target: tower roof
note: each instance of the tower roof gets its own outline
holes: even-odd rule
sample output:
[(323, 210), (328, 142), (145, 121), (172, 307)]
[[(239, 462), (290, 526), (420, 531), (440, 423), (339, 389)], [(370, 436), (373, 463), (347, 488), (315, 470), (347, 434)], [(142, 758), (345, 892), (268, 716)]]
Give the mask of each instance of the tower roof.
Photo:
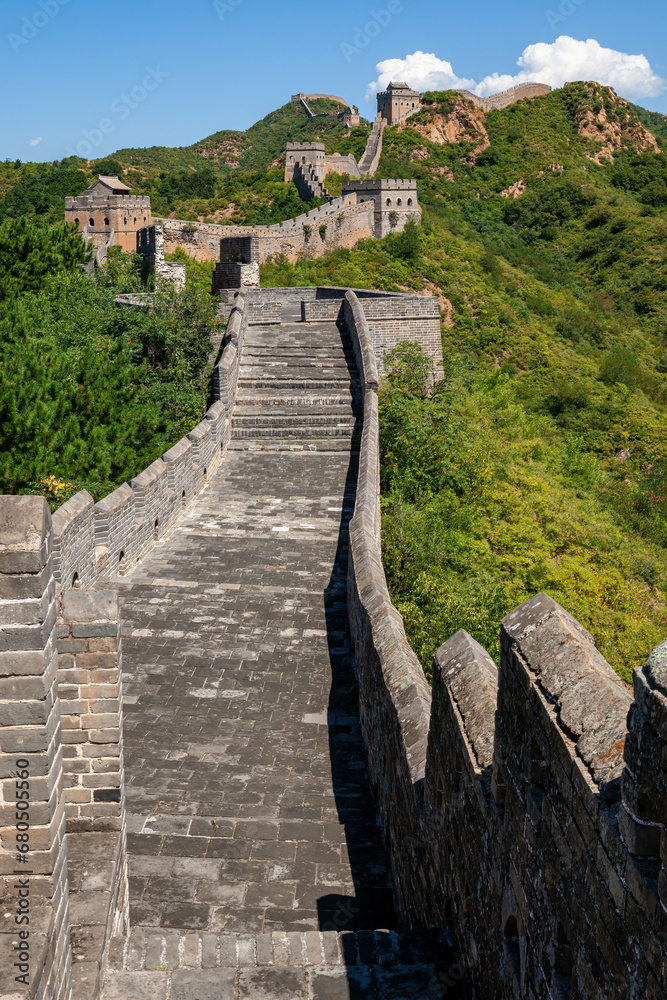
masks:
[(129, 194), (132, 190), (117, 177), (111, 177), (100, 175), (98, 178), (98, 182), (111, 189), (114, 194)]

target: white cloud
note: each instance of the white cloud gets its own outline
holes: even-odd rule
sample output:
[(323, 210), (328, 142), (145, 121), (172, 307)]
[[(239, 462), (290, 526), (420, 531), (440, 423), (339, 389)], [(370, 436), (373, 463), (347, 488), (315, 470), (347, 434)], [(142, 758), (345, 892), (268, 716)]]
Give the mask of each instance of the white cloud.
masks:
[(438, 58), (435, 54), (417, 51), (402, 58), (387, 59), (377, 64), (376, 68), (380, 74), (376, 80), (368, 85), (366, 99), (370, 101), (377, 92), (385, 90), (390, 81), (405, 81), (413, 88), (422, 92), (428, 90), (442, 90), (458, 88), (471, 89), (476, 86), (475, 80), (457, 77), (450, 62)]
[(538, 43), (528, 46), (517, 61), (520, 70), (516, 75), (491, 73), (479, 82), (457, 76), (450, 62), (440, 59), (433, 53), (416, 52), (401, 59), (389, 59), (377, 64), (378, 78), (368, 85), (366, 100), (371, 100), (375, 93), (386, 88), (390, 80), (403, 80), (419, 91), (458, 88), (468, 89), (481, 96), (493, 94), (524, 82), (542, 82), (558, 88), (569, 81), (592, 80), (613, 87), (621, 96), (631, 98), (656, 97), (666, 89), (667, 81), (656, 74), (644, 54), (629, 54), (601, 46), (595, 39), (579, 40), (563, 35), (551, 43)]
[(39, 137), (27, 140), (27, 145), (32, 146), (30, 147), (35, 147), (42, 143), (44, 138), (40, 137)]

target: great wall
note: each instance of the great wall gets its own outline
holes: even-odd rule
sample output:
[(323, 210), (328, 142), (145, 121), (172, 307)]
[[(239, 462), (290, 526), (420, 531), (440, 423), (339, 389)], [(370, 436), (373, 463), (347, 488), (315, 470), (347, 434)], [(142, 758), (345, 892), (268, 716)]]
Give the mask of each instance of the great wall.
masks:
[[(378, 111), (359, 163), (352, 155), (326, 154), (323, 142), (287, 143), (284, 182), (294, 182), (303, 200), (327, 199), (325, 204), (286, 222), (268, 226), (239, 226), (152, 217), (149, 197), (132, 197), (130, 190), (119, 178), (101, 177), (78, 197), (65, 198), (65, 220), (77, 224), (86, 239), (94, 245), (97, 264), (105, 263), (109, 247), (116, 245), (126, 252), (137, 251), (150, 259), (149, 269), (166, 276), (171, 272), (163, 257), (180, 249), (199, 260), (220, 261), (220, 239), (256, 235), (260, 263), (275, 255), (284, 255), (291, 263), (303, 256), (318, 257), (340, 247), (351, 247), (368, 237), (381, 238), (389, 232), (401, 232), (409, 219), (421, 220), (415, 181), (384, 179), (371, 184), (381, 159), (384, 128), (408, 119), (422, 108), (420, 94), (401, 82), (393, 82), (377, 96)], [(548, 93), (551, 88), (544, 84), (522, 84), (495, 96), (482, 99), (464, 89), (460, 95), (487, 111)], [(343, 117), (348, 128), (359, 123), (344, 99), (329, 94), (293, 94), (291, 101), (302, 104), (310, 118), (315, 116), (306, 101), (323, 98), (344, 106), (348, 110), (332, 117)], [(341, 197), (332, 197), (324, 182), (331, 172), (345, 177)], [(141, 233), (146, 228), (157, 227), (158, 232)], [(175, 279), (180, 282), (180, 270), (175, 268)], [(355, 185), (354, 180), (366, 180), (365, 185)]]
[[(539, 594), (503, 619), (500, 664), (462, 630), (436, 652), (430, 689), (388, 591), (381, 559), (378, 396), (386, 350), (403, 340), (419, 340), (437, 364), (442, 360), (438, 303), (432, 297), (325, 287), (221, 289), (220, 308), (229, 321), (214, 374), (214, 402), (199, 425), (140, 475), (97, 503), (84, 490), (51, 515), (43, 498), (0, 496), (0, 739), (3, 821), (0, 836), (3, 1000), (183, 1000), (285, 998), (292, 1000), (440, 1000), (459, 996), (475, 1000), (635, 1000), (667, 997), (667, 641), (634, 673), (634, 697), (600, 654), (587, 631), (546, 594)], [(25, 838), (17, 824), (17, 780), (30, 784), (30, 867), (21, 863)], [(14, 919), (30, 906), (29, 947)], [(256, 255), (257, 233), (232, 237)], [(13, 985), (24, 965), (30, 986)]]

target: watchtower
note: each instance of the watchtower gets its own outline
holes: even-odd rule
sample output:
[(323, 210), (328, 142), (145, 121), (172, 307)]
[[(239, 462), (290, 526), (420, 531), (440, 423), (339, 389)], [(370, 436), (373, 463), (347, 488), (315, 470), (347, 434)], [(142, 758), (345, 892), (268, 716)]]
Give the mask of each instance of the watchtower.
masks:
[(422, 212), (418, 202), (416, 180), (394, 179), (378, 179), (374, 180), (362, 180), (344, 181), (342, 191), (343, 196), (356, 192), (357, 204), (370, 200), (374, 202), (374, 238), (381, 239), (389, 233), (402, 231), (409, 220), (413, 219), (417, 223), (421, 222)]
[(97, 181), (76, 197), (66, 197), (65, 202), (65, 221), (77, 224), (86, 239), (96, 247), (115, 245), (129, 253), (135, 253), (138, 230), (151, 223), (151, 205), (149, 196), (132, 196), (131, 189), (117, 177), (99, 176)]
[(316, 177), (321, 183), (324, 179), (325, 151), (325, 143), (313, 142), (306, 142), (302, 143), (287, 143), (286, 150), (285, 183), (290, 183), (294, 178), (294, 171), (297, 163), (307, 167), (312, 167)]
[(377, 104), (378, 112), (390, 126), (395, 124), (415, 113), (422, 107), (419, 93), (411, 88), (404, 82), (390, 82), (386, 91), (377, 93)]

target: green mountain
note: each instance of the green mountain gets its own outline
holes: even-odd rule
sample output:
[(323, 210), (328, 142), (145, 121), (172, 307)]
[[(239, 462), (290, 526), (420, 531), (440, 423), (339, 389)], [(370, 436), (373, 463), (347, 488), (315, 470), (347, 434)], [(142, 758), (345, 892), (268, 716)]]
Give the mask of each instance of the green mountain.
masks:
[(301, 105), (291, 102), (272, 112), (245, 132), (227, 130), (218, 132), (188, 147), (151, 147), (144, 149), (122, 149), (100, 160), (89, 162), (75, 157), (51, 164), (0, 162), (0, 218), (34, 215), (44, 223), (54, 223), (62, 219), (64, 196), (80, 194), (99, 174), (121, 175), (136, 194), (150, 194), (154, 213), (182, 218), (250, 224), (281, 222), (308, 209), (294, 188), (284, 190), (282, 166), (286, 143), (313, 140), (323, 141), (328, 151), (351, 152), (358, 158), (363, 154), (370, 128), (367, 122), (352, 130), (346, 129), (340, 115), (341, 105), (320, 99), (310, 104), (316, 114), (337, 116), (309, 118)]
[[(446, 378), (436, 396), (420, 377), (421, 361), (410, 348), (389, 362), (392, 372), (381, 394), (384, 559), (392, 594), (426, 670), (437, 645), (462, 626), (497, 655), (499, 620), (517, 603), (544, 588), (569, 609), (594, 635), (600, 648), (624, 679), (667, 632), (667, 152), (664, 118), (630, 104), (596, 83), (574, 83), (545, 96), (485, 114), (454, 92), (427, 93), (421, 112), (385, 134), (380, 176), (417, 178), (424, 215), (422, 227), (294, 265), (276, 259), (263, 266), (263, 285), (322, 283), (423, 291), (440, 297)], [(172, 212), (178, 217), (252, 222), (279, 221), (302, 209), (295, 187), (283, 183), (280, 162), (286, 141), (321, 138), (329, 150), (362, 152), (369, 126), (347, 133), (337, 118), (307, 118), (301, 106), (287, 104), (244, 132), (220, 132), (187, 149), (123, 150), (93, 165), (74, 159), (55, 164), (0, 164), (0, 220), (24, 215), (40, 225), (62, 218), (62, 199), (85, 188), (96, 172), (122, 173), (134, 191), (150, 193), (156, 214)], [(41, 399), (42, 389), (31, 382), (29, 358), (42, 356), (44, 348), (25, 339), (42, 329), (55, 343), (64, 328), (75, 341), (86, 324), (69, 318), (70, 302), (54, 284), (51, 304), (7, 313), (5, 341), (25, 345), (23, 414), (30, 425), (30, 399)], [(53, 454), (51, 467), (70, 482), (86, 479), (81, 447), (70, 445)], [(174, 370), (168, 393), (184, 393), (184, 413), (200, 391), (198, 376)], [(157, 378), (154, 385), (155, 421), (175, 403), (163, 402)], [(125, 358), (110, 392), (128, 394)], [(104, 279), (117, 287), (128, 280), (118, 262)], [(6, 240), (9, 260), (18, 239), (10, 227)], [(188, 267), (205, 284), (206, 264)], [(7, 411), (8, 442), (16, 418)], [(108, 399), (108, 412), (118, 412), (118, 400)], [(108, 476), (122, 461), (111, 456)], [(85, 322), (95, 331), (95, 308)], [(49, 374), (54, 400), (59, 386)]]
[(660, 138), (667, 139), (667, 116), (656, 112), (652, 112), (635, 105), (631, 105), (632, 109), (636, 114), (642, 124)]
[(165, 147), (152, 147), (148, 149), (121, 149), (112, 155), (124, 165), (147, 166), (165, 170), (201, 166), (203, 161), (224, 174), (236, 169), (247, 170), (267, 169), (282, 157), (287, 142), (324, 141), (329, 151), (363, 152), (370, 127), (362, 124), (351, 137), (342, 120), (341, 105), (320, 99), (309, 104), (316, 115), (333, 114), (336, 118), (321, 117), (309, 118), (301, 104), (291, 102), (272, 112), (245, 132), (228, 130), (219, 131), (188, 147), (169, 149)]
[(393, 599), (403, 615), (410, 640), (428, 672), (434, 650), (456, 630), (463, 627), (497, 656), (500, 619), (521, 601), (545, 589), (590, 629), (602, 651), (625, 680), (667, 632), (667, 155), (631, 106), (597, 84), (574, 84), (548, 95), (485, 114), (453, 92), (427, 94), (423, 111), (386, 132), (380, 176), (416, 177), (424, 216), (421, 228), (293, 265), (277, 260), (262, 268), (264, 285), (323, 283), (429, 292), (441, 298), (446, 379), (434, 399), (421, 379), (419, 357), (398, 356), (381, 396), (381, 427), (384, 559)]

